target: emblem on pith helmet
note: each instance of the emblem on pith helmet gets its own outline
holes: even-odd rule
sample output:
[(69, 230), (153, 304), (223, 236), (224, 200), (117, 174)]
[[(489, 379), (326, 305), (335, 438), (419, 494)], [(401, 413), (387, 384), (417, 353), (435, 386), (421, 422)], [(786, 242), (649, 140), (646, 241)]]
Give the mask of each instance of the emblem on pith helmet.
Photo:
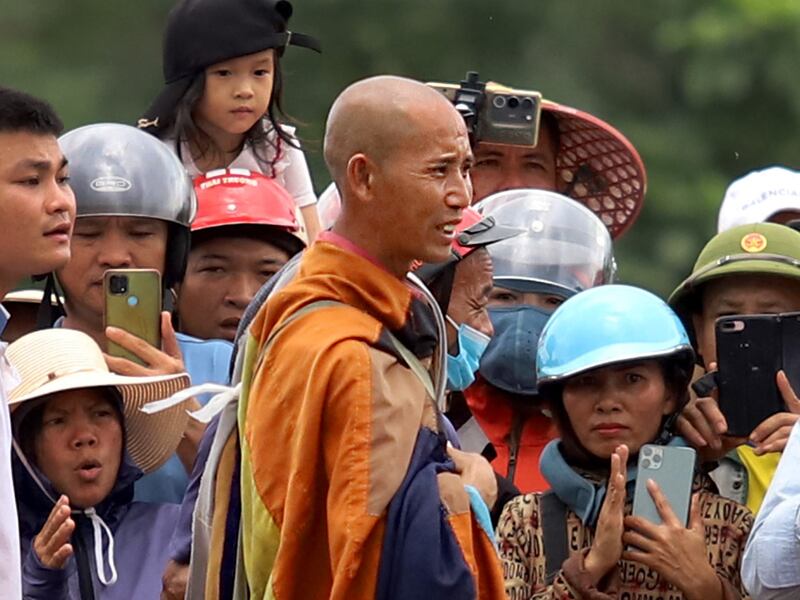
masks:
[(750, 253), (755, 253), (762, 252), (767, 246), (767, 240), (765, 236), (760, 233), (752, 232), (744, 236), (741, 241), (741, 246), (744, 251)]

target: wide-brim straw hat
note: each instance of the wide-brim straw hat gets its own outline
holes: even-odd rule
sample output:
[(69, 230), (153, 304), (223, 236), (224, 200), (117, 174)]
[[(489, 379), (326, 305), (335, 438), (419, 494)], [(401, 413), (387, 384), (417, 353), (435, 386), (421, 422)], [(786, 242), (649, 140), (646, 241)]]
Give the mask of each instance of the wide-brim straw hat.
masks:
[(559, 132), (559, 146), (556, 157), (557, 191), (584, 204), (601, 219), (613, 238), (617, 239), (633, 225), (643, 206), (647, 185), (646, 171), (642, 160), (632, 143), (619, 131), (608, 123), (586, 112), (548, 100), (542, 100), (541, 111), (552, 114), (558, 122)]
[(155, 414), (146, 414), (139, 409), (150, 402), (166, 398), (188, 386), (191, 378), (185, 373), (171, 375), (144, 377), (121, 376), (110, 372), (99, 346), (87, 334), (74, 330), (58, 328), (37, 331), (24, 336), (8, 346), (6, 356), (19, 375), (21, 383), (11, 391), (8, 402), (13, 413), (22, 404), (60, 392), (87, 388), (112, 387), (117, 389), (122, 399), (127, 450), (135, 464), (146, 474), (161, 466), (174, 452), (183, 435), (189, 417), (184, 402)]

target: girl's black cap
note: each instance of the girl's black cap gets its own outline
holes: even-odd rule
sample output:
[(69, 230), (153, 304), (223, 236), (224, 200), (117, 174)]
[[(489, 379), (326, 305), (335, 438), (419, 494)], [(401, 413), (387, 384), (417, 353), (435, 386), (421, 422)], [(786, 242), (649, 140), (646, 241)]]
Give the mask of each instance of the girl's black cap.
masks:
[(289, 0), (181, 0), (170, 12), (163, 40), (163, 67), (165, 86), (138, 122), (139, 128), (152, 131), (158, 130), (173, 111), (195, 76), (213, 64), (274, 48), (281, 56), (288, 45), (301, 46), (320, 52), (320, 44), (314, 37), (288, 31), (288, 21), (294, 11)]

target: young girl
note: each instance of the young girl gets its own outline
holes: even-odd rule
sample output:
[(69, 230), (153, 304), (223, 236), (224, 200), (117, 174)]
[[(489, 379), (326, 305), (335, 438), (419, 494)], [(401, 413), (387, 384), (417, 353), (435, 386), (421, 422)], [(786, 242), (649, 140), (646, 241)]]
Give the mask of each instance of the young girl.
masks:
[(304, 155), (294, 134), (294, 129), (279, 122), (283, 84), (279, 60), (288, 44), (319, 50), (319, 43), (311, 37), (288, 31), (287, 26), (293, 9), (289, 1), (245, 0), (181, 0), (170, 13), (164, 39), (163, 66), (167, 85), (138, 123), (139, 127), (159, 137), (175, 151), (192, 177), (220, 168), (240, 168), (262, 173), (275, 179), (290, 192), (299, 208), (309, 241), (313, 240), (319, 229), (315, 195)]
[(706, 474), (696, 474), (688, 528), (678, 517), (655, 482), (646, 484), (663, 522), (660, 526), (630, 514), (636, 478), (636, 458), (643, 444), (682, 445), (682, 440), (668, 436), (672, 421), (685, 403), (694, 358), (685, 329), (665, 303), (648, 292), (627, 286), (605, 285), (575, 295), (556, 310), (543, 331), (537, 354), (537, 373), (540, 392), (548, 399), (562, 437), (548, 444), (541, 458), (541, 470), (553, 488), (551, 493), (521, 495), (506, 505), (498, 525), (498, 542), (509, 598), (561, 599), (698, 600), (731, 600), (746, 597), (739, 575), (742, 553), (753, 519), (748, 508), (719, 496)]

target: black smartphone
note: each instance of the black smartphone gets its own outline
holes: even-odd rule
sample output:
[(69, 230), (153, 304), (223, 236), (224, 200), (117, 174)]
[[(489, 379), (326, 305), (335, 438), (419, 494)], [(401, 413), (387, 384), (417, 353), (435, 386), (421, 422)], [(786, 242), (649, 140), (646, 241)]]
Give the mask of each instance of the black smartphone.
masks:
[(800, 312), (793, 312), (780, 314), (781, 321), (782, 341), (782, 367), (787, 376), (792, 388), (796, 393), (800, 394)]
[(719, 406), (728, 423), (728, 436), (748, 436), (762, 421), (776, 413), (784, 411), (784, 404), (776, 382), (777, 372), (783, 368), (783, 334), (780, 315), (746, 315), (722, 317), (716, 321), (716, 337), (718, 370), (717, 379), (719, 394)]

